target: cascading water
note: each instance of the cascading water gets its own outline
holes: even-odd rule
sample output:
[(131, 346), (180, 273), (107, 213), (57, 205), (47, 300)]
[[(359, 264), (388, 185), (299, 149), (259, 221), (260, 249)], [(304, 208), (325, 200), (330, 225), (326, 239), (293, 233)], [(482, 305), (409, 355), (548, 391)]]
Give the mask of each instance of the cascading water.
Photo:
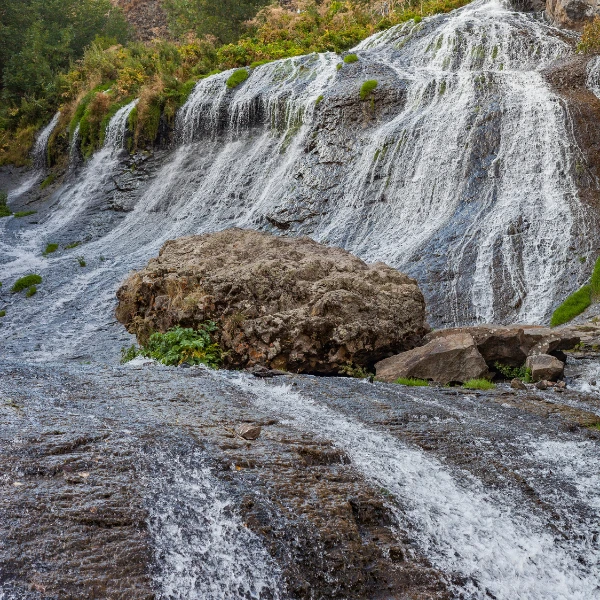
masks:
[(588, 64), (588, 71), (587, 86), (600, 100), (600, 57), (594, 57)]

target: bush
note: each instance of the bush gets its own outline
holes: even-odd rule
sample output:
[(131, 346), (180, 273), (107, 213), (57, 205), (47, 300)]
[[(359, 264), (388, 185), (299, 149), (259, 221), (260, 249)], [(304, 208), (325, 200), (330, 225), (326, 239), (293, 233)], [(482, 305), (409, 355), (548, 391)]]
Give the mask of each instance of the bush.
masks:
[(348, 54), (343, 58), (344, 63), (349, 64), (356, 62), (359, 60), (357, 55), (355, 54)]
[(520, 367), (512, 367), (503, 364), (499, 362), (495, 362), (494, 365), (495, 369), (500, 373), (507, 379), (520, 379), (528, 383), (532, 383), (531, 370), (524, 365)]
[(57, 251), (59, 247), (59, 245), (55, 243), (51, 243), (47, 244), (46, 248), (43, 253), (44, 256), (46, 256)]
[(17, 280), (12, 287), (11, 290), (13, 293), (17, 293), (34, 285), (41, 284), (42, 282), (42, 277), (37, 274), (29, 274)]
[(361, 100), (366, 100), (373, 90), (377, 87), (378, 83), (376, 80), (366, 80), (362, 85), (360, 91), (360, 96)]
[(138, 355), (156, 360), (163, 364), (172, 366), (187, 363), (192, 365), (203, 364), (213, 368), (218, 368), (222, 364), (223, 353), (219, 345), (213, 342), (211, 334), (216, 330), (216, 323), (209, 321), (200, 325), (198, 329), (175, 327), (165, 333), (153, 333), (150, 337), (147, 344), (135, 352), (130, 348), (122, 351), (122, 362), (126, 362)]
[(591, 303), (592, 285), (586, 285), (566, 298), (560, 306), (556, 308), (551, 317), (550, 324), (553, 327), (567, 323), (587, 309)]
[(600, 17), (595, 17), (593, 21), (586, 23), (583, 28), (581, 39), (577, 47), (578, 52), (587, 53), (600, 52)]
[(7, 194), (4, 192), (0, 192), (0, 218), (4, 217), (8, 217), (12, 215), (12, 213), (8, 207), (7, 204)]
[(350, 362), (341, 367), (338, 374), (356, 378), (363, 379), (373, 376), (366, 369), (360, 366), (354, 365)]
[(496, 386), (490, 381), (486, 379), (472, 379), (465, 382), (462, 387), (466, 389), (479, 390), (488, 390), (495, 389)]
[(429, 382), (426, 380), (414, 378), (398, 378), (394, 383), (407, 386), (416, 386), (414, 387), (421, 386), (429, 386)]
[(33, 285), (28, 288), (26, 293), (26, 297), (29, 298), (36, 294), (37, 292), (37, 287), (34, 285)]
[(236, 87), (245, 81), (249, 76), (247, 69), (243, 68), (241, 69), (237, 69), (227, 80), (226, 84), (228, 88), (232, 89)]

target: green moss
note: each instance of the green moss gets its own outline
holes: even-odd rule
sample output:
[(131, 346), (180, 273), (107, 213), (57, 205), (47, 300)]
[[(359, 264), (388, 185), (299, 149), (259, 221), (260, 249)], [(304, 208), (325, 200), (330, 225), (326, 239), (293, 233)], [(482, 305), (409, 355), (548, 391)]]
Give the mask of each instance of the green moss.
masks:
[(553, 312), (550, 322), (552, 327), (567, 323), (580, 314), (589, 307), (591, 303), (592, 289), (592, 285), (586, 285), (581, 288), (566, 298), (560, 306)]
[(315, 101), (315, 106), (319, 105), (323, 100), (325, 96), (321, 95), (320, 96), (319, 95)]
[(369, 96), (378, 85), (378, 82), (375, 80), (366, 80), (362, 85), (360, 89), (360, 96), (361, 100), (366, 100)]
[(338, 70), (338, 71), (342, 69), (343, 65), (343, 63), (338, 63), (336, 66), (336, 70)]
[(347, 54), (343, 59), (344, 63), (349, 64), (357, 62), (359, 60), (357, 55), (355, 54)]
[(40, 188), (43, 190), (49, 186), (55, 181), (56, 177), (54, 173), (49, 174), (40, 185)]
[(479, 390), (488, 390), (495, 389), (496, 386), (490, 381), (486, 379), (470, 379), (464, 383), (462, 387), (466, 389)]
[(596, 300), (600, 295), (600, 258), (598, 258), (595, 263), (591, 278), (591, 283), (590, 281), (591, 289), (592, 299)]
[(80, 267), (86, 267), (86, 262), (84, 258), (85, 257), (79, 256), (81, 257), (77, 257), (78, 262)]
[(37, 293), (37, 288), (34, 284), (27, 289), (26, 296), (27, 298), (31, 297)]
[(55, 243), (51, 243), (47, 244), (46, 248), (43, 253), (44, 256), (46, 256), (57, 251), (59, 247), (59, 245)]
[(29, 216), (37, 213), (37, 211), (33, 210), (31, 211), (22, 211), (14, 213), (13, 217), (14, 216), (16, 218), (21, 218)]
[(17, 280), (12, 287), (11, 290), (13, 293), (17, 293), (30, 287), (42, 283), (42, 277), (37, 274), (29, 274)]
[(5, 317), (6, 315), (6, 310), (0, 310), (0, 318)]
[(229, 89), (233, 89), (248, 79), (249, 74), (246, 68), (242, 68), (234, 71), (232, 75), (228, 78), (226, 84)]
[(407, 386), (416, 387), (422, 387), (429, 386), (429, 382), (426, 380), (415, 378), (398, 378), (394, 383)]
[(80, 245), (82, 243), (79, 241), (75, 241), (65, 246), (66, 251), (67, 250), (72, 249)]
[(259, 66), (273, 62), (273, 59), (262, 59), (264, 60), (260, 60), (252, 62), (250, 65), (251, 68), (255, 68)]

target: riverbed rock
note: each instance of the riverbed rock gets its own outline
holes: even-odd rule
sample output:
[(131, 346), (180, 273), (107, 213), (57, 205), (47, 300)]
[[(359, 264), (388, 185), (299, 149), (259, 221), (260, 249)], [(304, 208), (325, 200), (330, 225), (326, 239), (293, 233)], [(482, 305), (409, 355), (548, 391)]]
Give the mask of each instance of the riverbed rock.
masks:
[(429, 330), (425, 320), (425, 302), (417, 283), (409, 277), (382, 263), (369, 265), (345, 250), (325, 246), (307, 238), (286, 238), (249, 230), (232, 229), (216, 233), (182, 238), (166, 242), (157, 258), (150, 260), (146, 268), (131, 275), (118, 291), (117, 317), (143, 344), (151, 331), (166, 331), (176, 325), (195, 327), (207, 319), (218, 324), (217, 340), (226, 352), (225, 364), (229, 367), (246, 368), (261, 365), (273, 369), (320, 374), (338, 374), (343, 367), (372, 368), (376, 362), (388, 356), (413, 348)]
[(249, 424), (242, 424), (237, 430), (238, 435), (244, 439), (249, 440), (256, 440), (261, 434), (262, 430), (261, 426)]
[(525, 390), (528, 388), (527, 387), (523, 381), (517, 378), (513, 378), (510, 383), (510, 387), (513, 389)]
[(543, 354), (529, 356), (526, 361), (526, 367), (531, 370), (531, 375), (534, 382), (542, 380), (552, 381), (556, 381), (564, 374), (564, 363), (551, 355)]
[(584, 25), (600, 15), (600, 3), (596, 0), (547, 0), (546, 5), (546, 12), (550, 19), (560, 26), (578, 30), (582, 29)]
[(556, 354), (559, 359), (563, 357), (563, 351), (572, 349), (579, 343), (580, 337), (576, 331), (568, 328), (559, 328), (553, 329), (541, 326), (519, 325), (504, 326), (488, 325), (472, 326), (437, 330), (430, 333), (423, 339), (423, 343), (427, 343), (433, 340), (454, 335), (458, 333), (469, 333), (475, 341), (477, 348), (491, 369), (496, 362), (512, 367), (519, 367), (523, 365), (530, 354)]
[(473, 337), (467, 333), (456, 333), (456, 334), (437, 338), (425, 345), (381, 361), (375, 365), (377, 377), (380, 381), (393, 382), (400, 378), (415, 378), (429, 380), (442, 384), (455, 383), (463, 383), (471, 379), (485, 378), (488, 374), (488, 369), (485, 361), (477, 348)]

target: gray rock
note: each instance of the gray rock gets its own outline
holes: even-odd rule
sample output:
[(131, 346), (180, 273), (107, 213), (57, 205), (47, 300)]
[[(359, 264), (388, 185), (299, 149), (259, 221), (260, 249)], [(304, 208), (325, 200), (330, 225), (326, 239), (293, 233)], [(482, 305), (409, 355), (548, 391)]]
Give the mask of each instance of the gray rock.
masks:
[(564, 363), (552, 356), (547, 354), (537, 354), (528, 357), (526, 361), (526, 367), (531, 370), (531, 375), (534, 382), (542, 380), (552, 381), (556, 381), (564, 374)]
[(217, 340), (226, 352), (225, 365), (231, 368), (251, 368), (259, 364), (269, 369), (320, 374), (338, 374), (344, 366), (361, 367), (370, 370), (378, 360), (414, 347), (429, 330), (425, 320), (425, 302), (417, 282), (383, 263), (369, 265), (345, 250), (325, 246), (307, 238), (285, 238), (249, 230), (231, 229), (212, 234), (180, 238), (166, 243), (157, 258), (150, 260), (146, 268), (130, 276), (118, 291), (117, 317), (143, 345), (150, 331), (164, 332), (176, 325), (195, 327), (207, 319), (218, 324)]
[(245, 424), (240, 426), (237, 430), (238, 435), (243, 438), (247, 440), (256, 440), (260, 435), (262, 430), (261, 426), (249, 424)]
[(462, 383), (470, 379), (485, 378), (488, 374), (488, 369), (485, 361), (478, 350), (472, 336), (466, 332), (437, 338), (425, 345), (381, 361), (375, 365), (377, 377), (381, 381), (392, 382), (400, 378), (416, 378), (430, 380), (444, 385), (453, 382)]
[(523, 381), (517, 378), (513, 379), (512, 379), (510, 384), (513, 389), (525, 390), (528, 388), (527, 387)]

